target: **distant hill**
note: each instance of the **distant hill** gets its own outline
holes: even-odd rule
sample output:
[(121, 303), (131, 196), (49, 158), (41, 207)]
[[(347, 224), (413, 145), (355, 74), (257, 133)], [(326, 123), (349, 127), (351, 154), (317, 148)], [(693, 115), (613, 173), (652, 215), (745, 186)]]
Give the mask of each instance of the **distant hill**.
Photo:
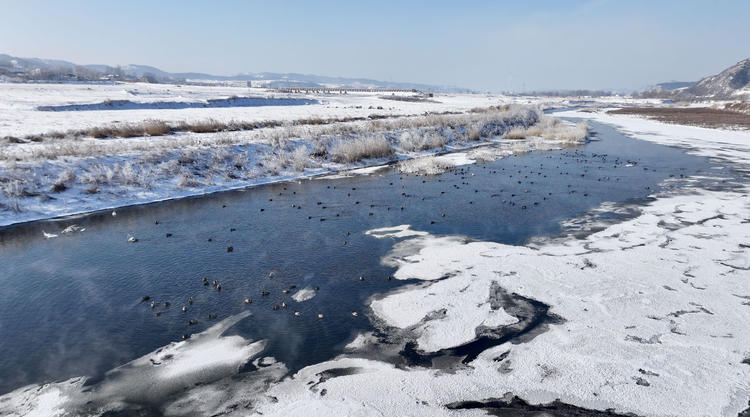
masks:
[(726, 69), (719, 74), (707, 77), (702, 79), (693, 86), (686, 89), (687, 93), (702, 97), (725, 98), (736, 98), (740, 96), (750, 97), (750, 57)]
[(425, 91), (454, 92), (465, 92), (469, 90), (448, 86), (440, 86), (416, 83), (381, 81), (372, 79), (335, 77), (294, 73), (271, 73), (267, 72), (245, 73), (229, 76), (190, 72), (170, 73), (155, 67), (144, 65), (132, 65), (112, 66), (99, 64), (89, 65), (80, 65), (66, 61), (16, 57), (0, 53), (0, 81), (51, 81), (55, 82), (76, 81), (145, 81), (159, 83), (198, 82), (222, 82), (241, 81), (250, 82), (255, 86), (272, 88), (305, 87), (396, 89), (415, 89)]
[(700, 99), (719, 99), (750, 100), (750, 57), (728, 68), (716, 75), (708, 76), (696, 82), (682, 82), (674, 81), (657, 84), (646, 91), (636, 94), (637, 96), (651, 98), (665, 98), (685, 100)]
[(690, 87), (696, 84), (695, 80), (691, 82), (673, 81), (665, 82), (656, 84), (652, 89), (662, 91), (672, 91), (684, 88)]

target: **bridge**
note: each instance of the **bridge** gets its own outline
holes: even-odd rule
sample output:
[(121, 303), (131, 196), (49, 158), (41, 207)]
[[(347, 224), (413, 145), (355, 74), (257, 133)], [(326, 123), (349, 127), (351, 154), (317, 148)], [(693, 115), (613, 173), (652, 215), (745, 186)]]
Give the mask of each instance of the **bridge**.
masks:
[(285, 88), (276, 88), (270, 89), (282, 93), (320, 94), (342, 94), (363, 92), (366, 93), (420, 93), (420, 91), (416, 89), (390, 89), (368, 88), (337, 88), (315, 87), (289, 87)]

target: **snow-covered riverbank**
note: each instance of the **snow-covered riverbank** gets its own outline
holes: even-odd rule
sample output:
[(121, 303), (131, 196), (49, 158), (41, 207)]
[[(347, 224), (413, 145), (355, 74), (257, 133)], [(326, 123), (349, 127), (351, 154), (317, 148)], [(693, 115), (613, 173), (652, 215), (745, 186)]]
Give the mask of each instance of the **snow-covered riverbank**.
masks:
[[(196, 108), (197, 114), (210, 117), (206, 131), (173, 130), (186, 120), (174, 122), (184, 109), (165, 108), (156, 110), (111, 110), (127, 114), (132, 123), (110, 122), (105, 111), (39, 111), (39, 106), (85, 106), (88, 101), (115, 96), (114, 86), (83, 87), (84, 86), (26, 86), (43, 89), (43, 96), (22, 101), (24, 86), (3, 87), (14, 92), (6, 100), (7, 114), (25, 113), (30, 125), (37, 125), (36, 136), (23, 136), (21, 126), (9, 119), (7, 126), (18, 129), (0, 145), (0, 226), (22, 222), (196, 195), (379, 165), (416, 157), (471, 148), (480, 145), (498, 145), (503, 149), (485, 152), (479, 157), (494, 158), (522, 151), (583, 141), (587, 134), (586, 126), (570, 127), (540, 113), (536, 107), (513, 105), (466, 108), (467, 103), (482, 104), (485, 97), (468, 95), (462, 101), (434, 102), (398, 102), (403, 108), (385, 115), (374, 114), (349, 120), (352, 114), (342, 109), (325, 108), (327, 119), (320, 118), (321, 105), (282, 106), (286, 109), (304, 108), (305, 119), (288, 119), (295, 110), (274, 121), (265, 119), (273, 105), (245, 107)], [(197, 91), (183, 98), (165, 87), (146, 86), (124, 88), (149, 90), (153, 97), (136, 95), (144, 106), (155, 103), (171, 103), (179, 99), (199, 103), (226, 91)], [(89, 117), (80, 125), (58, 133), (41, 130), (50, 113)], [(374, 95), (361, 95), (331, 97), (360, 111), (360, 100), (382, 103), (391, 101)], [(245, 117), (240, 121), (222, 122), (207, 111), (225, 111), (234, 117)], [(194, 114), (188, 120), (191, 130), (204, 129)], [(50, 92), (79, 94), (63, 101)], [(417, 110), (440, 109), (440, 111), (421, 115), (406, 115)], [(260, 127), (234, 128), (258, 122)], [(153, 128), (155, 134), (143, 136), (142, 130), (148, 132)], [(89, 137), (100, 133), (114, 137)], [(90, 126), (98, 122), (100, 129)]]
[[(626, 221), (610, 225), (582, 239), (574, 236), (535, 241), (526, 247), (467, 240), (460, 236), (435, 236), (403, 225), (369, 231), (373, 239), (392, 239), (395, 247), (382, 261), (398, 267), (394, 279), (416, 279), (422, 282), (370, 299), (370, 314), (380, 331), (358, 335), (338, 358), (305, 368), (282, 380), (283, 366), (270, 358), (258, 359), (256, 350), (246, 356), (261, 370), (257, 377), (207, 379), (200, 387), (184, 391), (163, 409), (170, 415), (185, 415), (189, 409), (244, 415), (250, 410), (268, 415), (484, 415), (482, 408), (513, 408), (529, 403), (581, 410), (610, 410), (613, 415), (678, 416), (734, 416), (747, 408), (750, 397), (750, 336), (745, 328), (750, 316), (750, 258), (747, 250), (750, 239), (747, 177), (740, 176), (731, 184), (719, 186), (726, 170), (716, 170), (716, 181), (697, 178), (680, 179), (686, 185), (657, 196), (648, 205), (632, 207), (640, 212)], [(23, 389), (4, 396), (5, 411), (32, 410), (53, 415), (94, 397), (81, 393), (80, 380)], [(529, 320), (512, 300), (533, 300), (547, 306), (550, 319), (511, 341), (489, 345), (465, 363), (450, 354), (479, 337), (497, 337)], [(703, 154), (722, 160), (722, 166), (735, 167), (750, 154), (750, 145), (736, 144), (711, 150), (720, 133), (695, 131), (681, 139)], [(418, 366), (395, 365), (405, 347), (429, 360)], [(107, 409), (118, 408), (113, 396)], [(120, 397), (132, 391), (115, 391)]]
[[(584, 216), (576, 226), (595, 233), (536, 239), (523, 247), (469, 240), (461, 236), (437, 236), (399, 224), (367, 232), (372, 239), (392, 239), (393, 249), (381, 262), (398, 268), (392, 278), (419, 282), (372, 298), (368, 302), (370, 317), (378, 331), (358, 334), (338, 358), (306, 367), (282, 380), (284, 365), (271, 358), (262, 358), (255, 342), (228, 337), (198, 335), (194, 341), (214, 339), (232, 367), (247, 360), (258, 370), (237, 376), (222, 362), (221, 372), (197, 379), (200, 385), (177, 393), (158, 409), (169, 415), (188, 415), (198, 409), (205, 413), (283, 415), (485, 415), (484, 409), (515, 409), (521, 404), (574, 409), (596, 416), (595, 410), (611, 410), (609, 415), (670, 416), (735, 416), (750, 406), (750, 335), (745, 328), (750, 319), (750, 183), (750, 133), (670, 125), (627, 116), (575, 111), (558, 114), (610, 123), (637, 138), (678, 147), (716, 161), (712, 175), (666, 180), (677, 184), (642, 206), (628, 206), (634, 215), (622, 222), (594, 225)], [(86, 414), (79, 407), (92, 399), (99, 401), (92, 413), (118, 409), (132, 395), (144, 395), (130, 385), (104, 381), (87, 393), (80, 378), (62, 382), (24, 388), (0, 397), (0, 413), (40, 415)], [(180, 342), (165, 349), (179, 353), (160, 375), (184, 375), (182, 358), (201, 351), (200, 343)], [(481, 338), (486, 343), (475, 353), (455, 355)], [(161, 358), (157, 351), (131, 363), (139, 366)], [(456, 164), (481, 158), (468, 152)], [(442, 163), (426, 163), (421, 169), (440, 168)], [(166, 378), (164, 385), (171, 388), (174, 378)], [(605, 203), (601, 210), (610, 211), (614, 208)], [(523, 306), (534, 303), (539, 312)], [(530, 319), (537, 312), (543, 320)]]
[[(511, 325), (519, 319), (492, 304), (496, 288), (545, 303), (560, 320), (536, 336), (519, 343), (505, 343), (486, 350), (466, 365), (448, 362), (448, 369), (417, 368), (405, 369), (355, 354), (308, 368), (271, 389), (269, 394), (280, 400), (260, 408), (265, 415), (339, 414), (420, 415), (455, 415), (445, 405), (496, 399), (492, 405), (499, 407), (516, 396), (532, 404), (561, 402), (585, 408), (652, 416), (733, 416), (748, 408), (750, 397), (750, 335), (745, 327), (750, 318), (750, 238), (748, 186), (745, 175), (737, 188), (716, 191), (689, 186), (675, 194), (658, 196), (634, 218), (581, 239), (571, 238), (537, 242), (531, 247), (517, 247), (485, 242), (468, 242), (458, 237), (432, 236), (403, 227), (375, 232), (379, 238), (404, 238), (385, 261), (398, 265), (397, 279), (421, 279), (426, 282), (372, 301), (373, 312), (387, 333), (405, 334), (424, 353), (464, 345), (486, 329)], [(693, 152), (719, 160), (742, 170), (750, 156), (750, 134), (670, 125), (630, 118), (614, 119), (596, 115), (597, 120), (616, 124), (644, 139), (688, 148)], [(333, 378), (308, 389), (309, 381), (338, 369), (350, 369), (351, 375)], [(368, 351), (367, 335), (361, 336), (355, 350)], [(566, 116), (585, 117), (592, 113), (569, 112)], [(482, 415), (480, 409), (461, 413)]]

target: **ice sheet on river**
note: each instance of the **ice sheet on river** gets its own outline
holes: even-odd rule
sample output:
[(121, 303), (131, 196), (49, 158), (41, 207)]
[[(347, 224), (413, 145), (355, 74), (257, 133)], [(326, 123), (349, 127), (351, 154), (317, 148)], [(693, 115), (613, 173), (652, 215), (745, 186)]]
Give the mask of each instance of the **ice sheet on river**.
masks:
[[(581, 407), (645, 415), (681, 416), (734, 415), (747, 407), (750, 396), (750, 365), (741, 363), (750, 356), (750, 334), (745, 327), (750, 318), (750, 259), (745, 246), (750, 240), (750, 210), (744, 193), (707, 191), (692, 195), (663, 198), (643, 208), (643, 213), (635, 219), (610, 227), (583, 240), (554, 243), (536, 249), (429, 236), (412, 237), (419, 251), (398, 259), (398, 276), (428, 280), (423, 284), (395, 292), (372, 302), (373, 313), (389, 327), (412, 327), (420, 349), (427, 352), (466, 343), (483, 324), (504, 325), (514, 320), (484, 305), (490, 284), (496, 283), (507, 291), (551, 305), (551, 312), (565, 319), (527, 342), (516, 344), (508, 343), (488, 349), (471, 362), (449, 373), (427, 368), (404, 369), (383, 362), (357, 358), (343, 358), (306, 368), (269, 391), (279, 402), (261, 410), (267, 415), (302, 415), (306, 410), (345, 415), (444, 415), (456, 413), (442, 407), (448, 403), (501, 397), (508, 391), (535, 404), (558, 400)], [(305, 384), (335, 369), (357, 370), (317, 384), (314, 391)]]
[(169, 415), (211, 414), (222, 407), (243, 402), (246, 396), (264, 391), (270, 382), (278, 380), (287, 370), (283, 365), (267, 358), (255, 360), (252, 366), (256, 368), (251, 378), (236, 377), (239, 369), (261, 353), (265, 345), (265, 341), (252, 341), (237, 335), (223, 335), (230, 327), (249, 316), (248, 311), (228, 318), (187, 340), (170, 344), (108, 372), (101, 380), (90, 380), (80, 377), (61, 382), (25, 387), (0, 397), (0, 415), (61, 416), (95, 415), (127, 409)]

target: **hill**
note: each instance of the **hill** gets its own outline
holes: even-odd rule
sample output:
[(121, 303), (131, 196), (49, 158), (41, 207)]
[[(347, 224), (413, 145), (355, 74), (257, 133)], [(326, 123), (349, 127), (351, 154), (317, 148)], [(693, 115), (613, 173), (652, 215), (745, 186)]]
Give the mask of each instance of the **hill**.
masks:
[(20, 82), (31, 81), (49, 81), (54, 82), (77, 81), (144, 81), (157, 83), (212, 82), (248, 82), (255, 86), (272, 88), (305, 87), (396, 89), (415, 89), (425, 91), (452, 92), (465, 92), (469, 90), (448, 86), (440, 86), (417, 83), (382, 81), (372, 79), (323, 76), (310, 74), (261, 72), (255, 73), (244, 73), (233, 75), (219, 75), (191, 72), (170, 73), (152, 66), (131, 64), (119, 66), (113, 66), (100, 64), (80, 65), (67, 61), (16, 57), (0, 53), (0, 81)]

